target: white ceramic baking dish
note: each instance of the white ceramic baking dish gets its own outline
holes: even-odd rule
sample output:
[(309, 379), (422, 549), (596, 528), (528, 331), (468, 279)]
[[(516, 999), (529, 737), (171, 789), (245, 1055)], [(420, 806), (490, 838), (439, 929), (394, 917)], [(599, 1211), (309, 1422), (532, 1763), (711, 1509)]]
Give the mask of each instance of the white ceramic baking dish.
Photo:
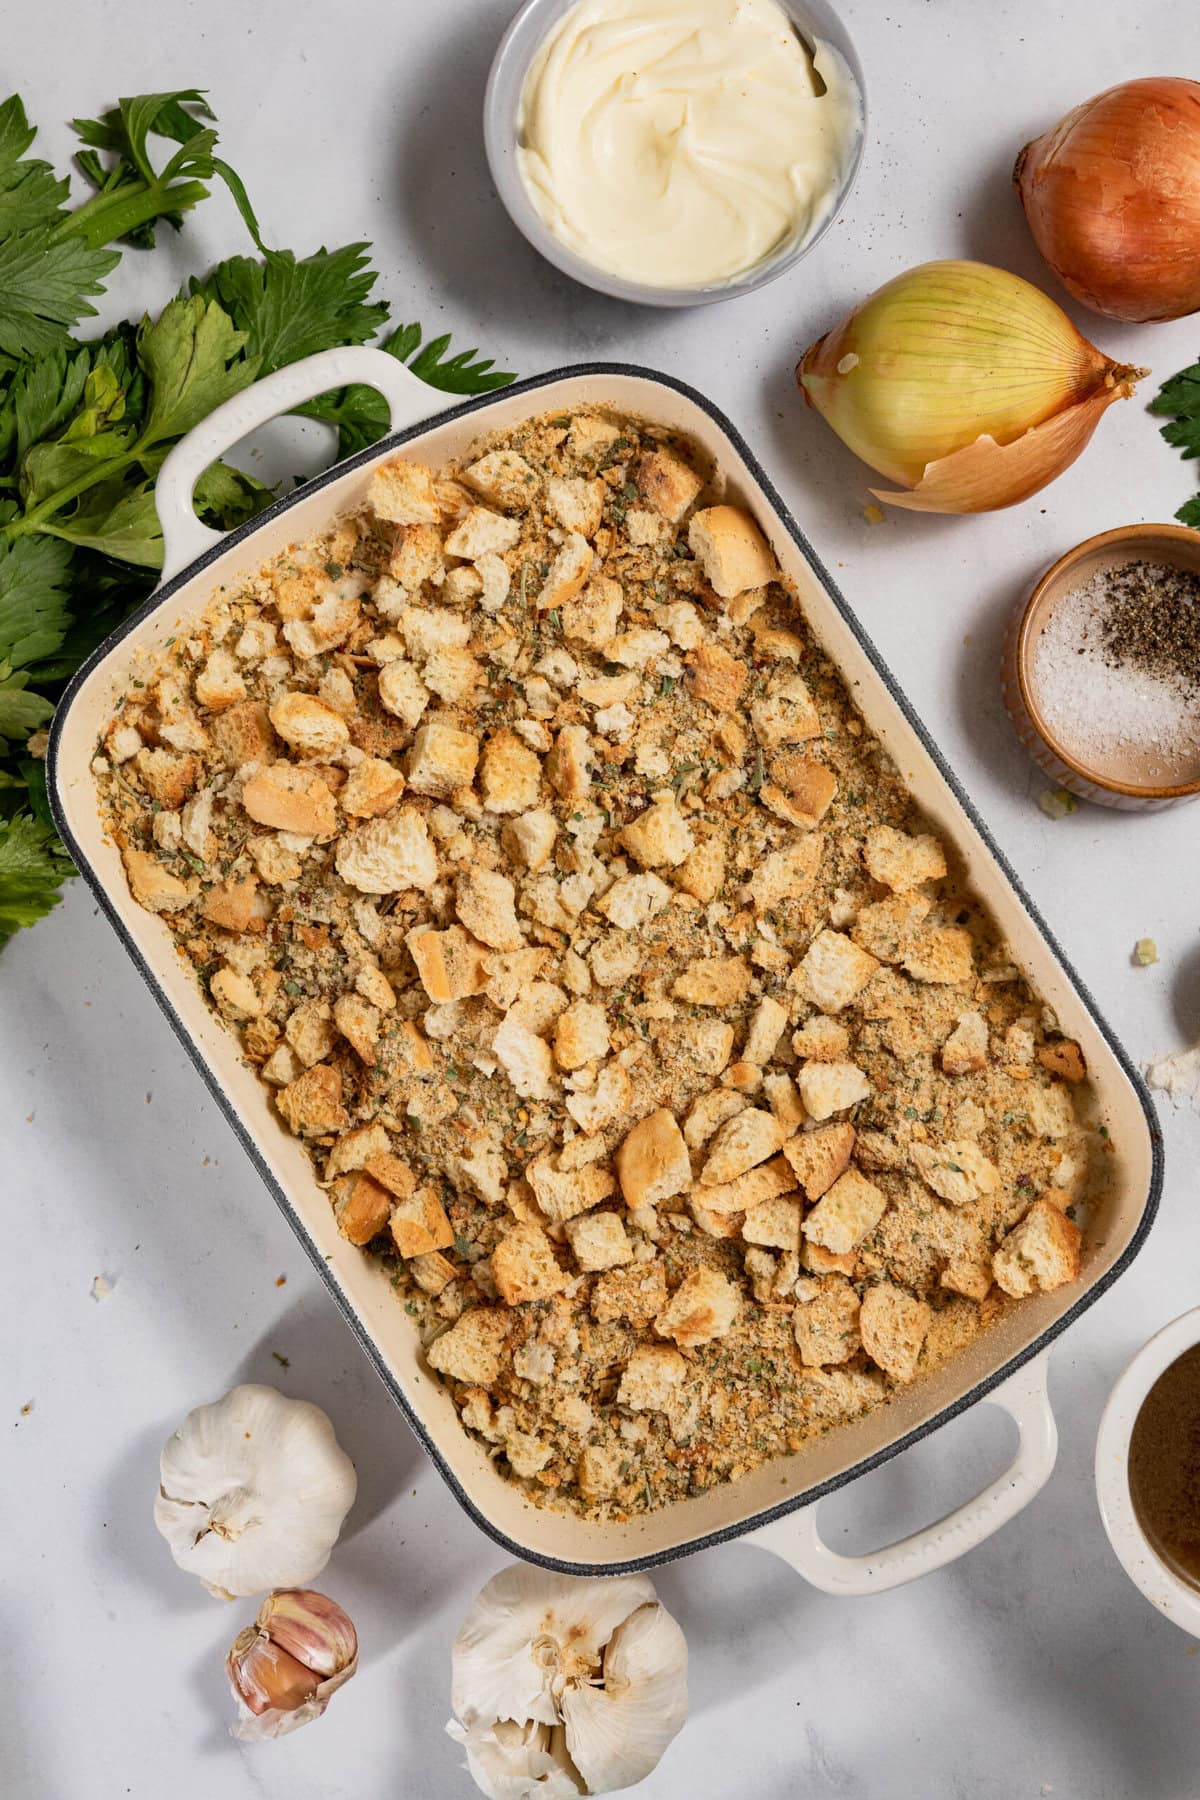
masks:
[[(1056, 1432), (1045, 1398), (1045, 1347), (1129, 1265), (1152, 1223), (1161, 1183), (1161, 1139), (1143, 1085), (772, 485), (732, 425), (698, 393), (669, 378), (618, 364), (567, 368), (438, 413), (447, 401), (379, 350), (328, 351), (267, 378), (224, 405), (175, 449), (162, 467), (157, 497), (167, 545), (163, 586), (94, 656), (74, 680), (55, 718), (49, 754), (49, 786), (55, 817), (78, 866), (399, 1406), (462, 1505), (491, 1537), (528, 1560), (583, 1573), (643, 1568), (748, 1532), (830, 1591), (862, 1593), (897, 1584), (953, 1558), (1011, 1517), (1049, 1477)], [(714, 463), (729, 497), (749, 506), (768, 535), (813, 630), (843, 671), (868, 723), (893, 754), (933, 828), (956, 848), (967, 879), (992, 909), (1017, 957), (1086, 1053), (1096, 1108), (1110, 1135), (1089, 1199), (1082, 1277), (1075, 1285), (1025, 1301), (946, 1366), (899, 1395), (893, 1402), (730, 1485), (623, 1524), (599, 1524), (533, 1507), (506, 1481), (460, 1425), (448, 1395), (422, 1361), (415, 1331), (378, 1264), (341, 1238), (304, 1150), (282, 1127), (256, 1074), (239, 1057), (237, 1041), (214, 1018), (162, 922), (132, 901), (116, 848), (104, 836), (91, 764), (99, 735), (137, 660), (153, 656), (206, 607), (212, 593), (361, 502), (374, 464), (402, 447), (434, 465), (459, 454), (480, 432), (583, 404), (620, 409), (681, 431)], [(1003, 1405), (1019, 1423), (1020, 1446), (1012, 1466), (976, 1500), (910, 1538), (861, 1559), (836, 1555), (818, 1537), (815, 1502), (982, 1399)], [(393, 435), (280, 500), (257, 520), (223, 538), (197, 522), (189, 498), (200, 471), (252, 429), (314, 394), (354, 381), (376, 386), (389, 400)]]

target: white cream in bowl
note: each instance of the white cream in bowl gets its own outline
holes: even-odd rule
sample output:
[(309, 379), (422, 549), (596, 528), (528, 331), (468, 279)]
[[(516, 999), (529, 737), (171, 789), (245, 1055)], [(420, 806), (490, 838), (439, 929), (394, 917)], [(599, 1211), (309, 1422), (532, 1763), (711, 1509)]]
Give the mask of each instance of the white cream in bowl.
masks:
[(836, 202), (862, 120), (861, 98), (845, 61), (819, 40), (810, 53), (777, 0), (578, 0), (548, 33), (529, 69), (520, 102), (518, 164), (530, 198), (550, 232), (593, 266), (639, 283), (667, 288), (699, 287), (729, 281), (814, 235)]

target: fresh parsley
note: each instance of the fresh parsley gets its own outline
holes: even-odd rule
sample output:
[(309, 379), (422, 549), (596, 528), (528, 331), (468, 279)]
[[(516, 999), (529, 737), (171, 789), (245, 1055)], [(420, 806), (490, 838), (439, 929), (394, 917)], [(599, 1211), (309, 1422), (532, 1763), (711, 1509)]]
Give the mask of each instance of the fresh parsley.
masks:
[[(1166, 442), (1179, 450), (1186, 461), (1200, 457), (1200, 362), (1196, 362), (1164, 383), (1156, 397), (1150, 403), (1149, 410), (1158, 415), (1168, 417), (1170, 422), (1161, 428), (1161, 434)], [(1200, 493), (1185, 503), (1174, 516), (1187, 526), (1200, 529)]]
[[(379, 297), (367, 242), (298, 254), (266, 246), (243, 180), (217, 153), (216, 119), (200, 89), (126, 97), (98, 117), (73, 121), (81, 145), (75, 161), (91, 192), (72, 206), (69, 180), (29, 153), (36, 137), (19, 95), (0, 103), (0, 942), (49, 911), (73, 866), (53, 833), (44, 774), (45, 732), (63, 685), (92, 651), (151, 590), (163, 551), (153, 496), (155, 478), (169, 447), (220, 403), (263, 374), (323, 348), (371, 341), (386, 327), (391, 308)], [(232, 256), (190, 282), (156, 317), (123, 323), (84, 341), (75, 335), (127, 245), (152, 250), (160, 223), (178, 230), (219, 180), (229, 190), (258, 254)], [(485, 393), (514, 379), (474, 349), (452, 352), (447, 334), (425, 343), (420, 326), (406, 323), (385, 335), (380, 346), (433, 386), (457, 394)], [(198, 481), (194, 503), (206, 523), (227, 530), (252, 517), (274, 499), (273, 490), (232, 464), (216, 463)], [(310, 401), (300, 412), (336, 425), (340, 456), (369, 445), (387, 431), (387, 405), (373, 389), (355, 386)]]

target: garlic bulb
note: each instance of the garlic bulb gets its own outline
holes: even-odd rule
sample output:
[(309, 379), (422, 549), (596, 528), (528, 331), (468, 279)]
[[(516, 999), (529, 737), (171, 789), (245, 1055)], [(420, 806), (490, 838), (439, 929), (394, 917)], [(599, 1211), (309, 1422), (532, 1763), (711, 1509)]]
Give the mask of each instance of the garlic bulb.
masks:
[(254, 1626), (240, 1632), (226, 1658), (226, 1669), (239, 1709), (239, 1719), (230, 1734), (247, 1741), (283, 1736), (322, 1715), (333, 1693), (353, 1676), (357, 1667), (357, 1634), (347, 1614), (331, 1600), (311, 1589), (276, 1590), (263, 1601)]
[(179, 1566), (197, 1575), (212, 1594), (222, 1598), (257, 1594), (271, 1588), (303, 1587), (323, 1569), (356, 1493), (355, 1467), (338, 1444), (329, 1418), (316, 1404), (289, 1399), (268, 1386), (249, 1384), (234, 1388), (220, 1400), (194, 1409), (163, 1447), (155, 1521)]
[(513, 1564), (485, 1585), (455, 1641), (452, 1658), (452, 1703), (456, 1718), (446, 1728), (466, 1749), (468, 1767), (479, 1788), (493, 1800), (565, 1800), (630, 1787), (650, 1774), (687, 1717), (687, 1646), (677, 1622), (658, 1602), (652, 1583), (643, 1576), (586, 1580)]

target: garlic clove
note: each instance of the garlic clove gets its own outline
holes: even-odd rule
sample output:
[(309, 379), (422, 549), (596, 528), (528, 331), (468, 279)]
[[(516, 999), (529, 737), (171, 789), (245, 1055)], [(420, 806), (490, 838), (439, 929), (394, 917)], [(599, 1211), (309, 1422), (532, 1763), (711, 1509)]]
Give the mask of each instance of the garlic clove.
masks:
[(246, 1384), (191, 1412), (163, 1448), (155, 1522), (179, 1566), (197, 1575), (211, 1592), (226, 1598), (306, 1585), (325, 1565), (356, 1493), (355, 1467), (338, 1444), (330, 1420), (317, 1405), (287, 1398), (266, 1385)]
[(304, 1666), (324, 1678), (340, 1676), (356, 1660), (358, 1649), (357, 1635), (352, 1622), (342, 1608), (323, 1594), (310, 1589), (294, 1589), (270, 1594), (260, 1608), (257, 1622), (259, 1630), (267, 1633), (273, 1644), (290, 1653)]
[(1118, 380), (1005, 445), (983, 435), (972, 444), (927, 465), (918, 484), (909, 491), (870, 490), (876, 498), (907, 510), (959, 514), (995, 510), (1016, 504), (1040, 490), (1077, 459), (1089, 442), (1104, 411), (1115, 400), (1132, 394), (1134, 381), (1148, 370), (1117, 370)]
[(685, 1722), (688, 1710), (687, 1645), (677, 1621), (658, 1603), (642, 1605), (614, 1631), (605, 1650), (602, 1685), (575, 1687), (564, 1694), (561, 1703), (571, 1761), (584, 1777), (589, 1794), (600, 1794), (629, 1787), (649, 1776)]
[(566, 1681), (589, 1678), (600, 1667), (602, 1650), (618, 1625), (638, 1607), (656, 1599), (653, 1585), (642, 1575), (585, 1580), (514, 1563), (486, 1584), (455, 1640), (452, 1659), (452, 1708), (466, 1726), (503, 1720), (531, 1721), (551, 1725), (561, 1722), (556, 1693)]
[(446, 1725), (447, 1733), (465, 1749), (468, 1769), (478, 1788), (492, 1800), (575, 1800), (585, 1792), (581, 1777), (569, 1766), (562, 1729), (531, 1723), (520, 1725), (510, 1719), (486, 1726), (478, 1724), (467, 1731), (456, 1718)]
[(270, 1710), (293, 1711), (312, 1698), (321, 1682), (321, 1677), (256, 1627), (249, 1627), (239, 1634), (227, 1657), (227, 1671), (236, 1695), (256, 1717)]
[(322, 1715), (335, 1691), (353, 1676), (357, 1668), (357, 1633), (347, 1614), (328, 1597), (310, 1590), (275, 1592), (264, 1600), (254, 1625), (239, 1633), (226, 1659), (226, 1671), (239, 1708), (239, 1720), (231, 1729), (232, 1735), (247, 1740), (279, 1737)]

